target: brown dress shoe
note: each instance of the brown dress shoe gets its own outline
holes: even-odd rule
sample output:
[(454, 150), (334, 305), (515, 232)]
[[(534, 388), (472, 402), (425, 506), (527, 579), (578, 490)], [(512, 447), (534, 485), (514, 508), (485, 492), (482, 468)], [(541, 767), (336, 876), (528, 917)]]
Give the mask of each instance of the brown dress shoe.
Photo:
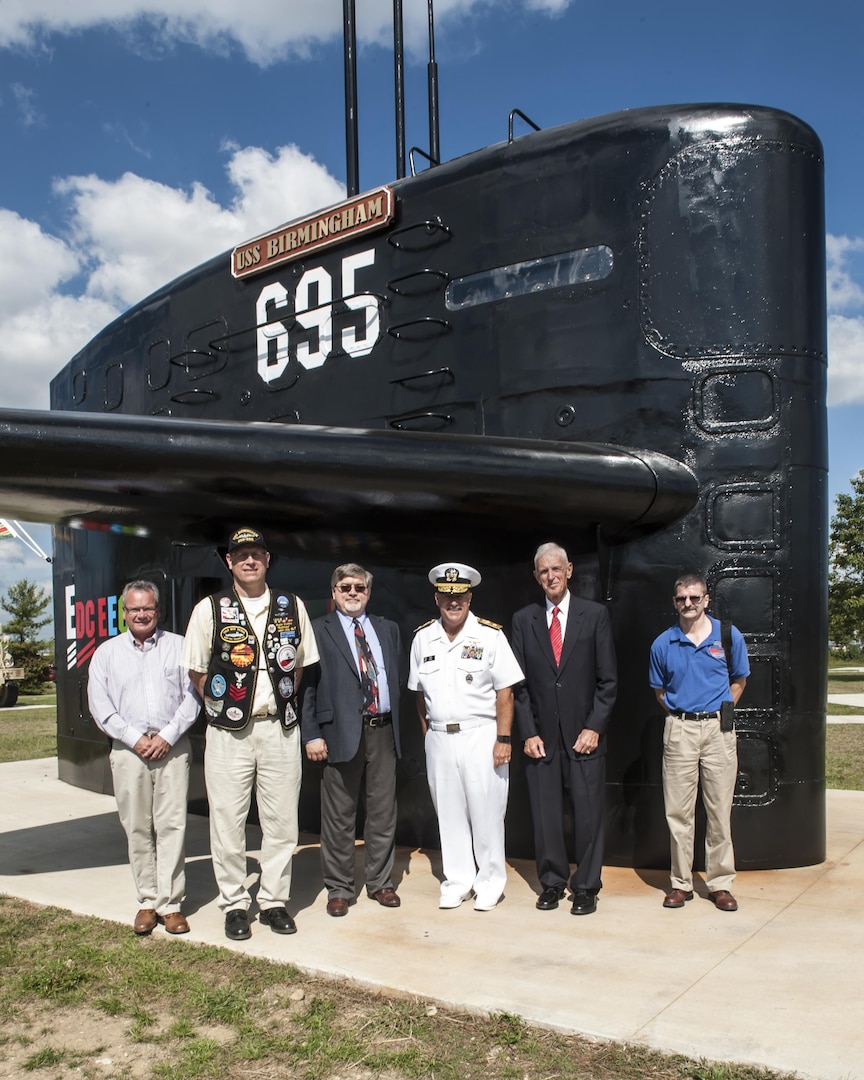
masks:
[(709, 892), (709, 897), (718, 909), (723, 911), (734, 912), (739, 908), (736, 900), (728, 890), (721, 890), (714, 892)]
[(375, 900), (381, 905), (390, 908), (398, 908), (401, 904), (400, 898), (393, 887), (385, 887), (373, 893), (368, 894), (370, 898)]
[(145, 936), (150, 934), (157, 925), (158, 921), (157, 915), (154, 909), (149, 909), (145, 908), (138, 911), (133, 924), (134, 933), (140, 936)]
[(349, 902), (345, 898), (337, 897), (328, 899), (326, 907), (327, 914), (334, 917), (342, 917), (347, 915), (349, 910)]
[(679, 889), (673, 889), (665, 898), (663, 904), (663, 908), (682, 908), (686, 902), (692, 900), (694, 895), (693, 891), (686, 891)]
[(188, 933), (190, 929), (189, 925), (185, 917), (179, 912), (175, 912), (159, 917), (159, 921), (164, 924), (165, 930), (171, 934), (181, 934)]

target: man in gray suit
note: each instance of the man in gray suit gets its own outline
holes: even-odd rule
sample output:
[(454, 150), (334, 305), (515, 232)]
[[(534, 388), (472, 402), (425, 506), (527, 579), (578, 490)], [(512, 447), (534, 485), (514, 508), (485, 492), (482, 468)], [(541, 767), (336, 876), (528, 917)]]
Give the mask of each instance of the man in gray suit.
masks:
[(401, 642), (398, 626), (390, 620), (365, 614), (371, 593), (372, 574), (357, 564), (347, 563), (335, 568), (330, 581), (335, 610), (312, 622), (320, 654), (320, 664), (305, 688), (301, 714), (301, 730), (308, 760), (325, 763), (321, 786), (321, 872), (328, 891), (327, 914), (336, 917), (345, 916), (356, 893), (354, 880), (357, 807), (365, 779), (365, 870), (367, 895), (385, 907), (400, 907), (400, 899), (393, 886), (392, 873), (395, 849), (396, 807), (396, 759), (400, 752), (398, 717), (399, 713)]

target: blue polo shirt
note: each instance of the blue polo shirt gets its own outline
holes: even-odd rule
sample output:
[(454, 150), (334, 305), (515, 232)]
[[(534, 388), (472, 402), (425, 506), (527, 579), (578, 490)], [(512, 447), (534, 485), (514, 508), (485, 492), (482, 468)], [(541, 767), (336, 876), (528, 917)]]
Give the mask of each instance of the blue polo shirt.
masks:
[[(690, 641), (677, 623), (655, 639), (651, 647), (649, 671), (649, 685), (655, 689), (663, 689), (667, 707), (670, 711), (705, 712), (719, 711), (722, 701), (730, 700), (729, 673), (721, 637), (721, 622), (708, 615), (713, 630), (698, 647)], [(746, 647), (741, 633), (732, 625), (732, 655), (731, 670), (733, 678), (746, 678), (750, 673)]]

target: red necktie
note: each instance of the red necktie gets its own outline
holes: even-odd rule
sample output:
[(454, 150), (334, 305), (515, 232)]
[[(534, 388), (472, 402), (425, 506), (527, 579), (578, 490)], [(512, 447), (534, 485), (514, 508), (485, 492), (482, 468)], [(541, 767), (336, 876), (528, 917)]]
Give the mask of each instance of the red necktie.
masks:
[(559, 618), (559, 608), (555, 605), (552, 612), (552, 618), (549, 629), (550, 641), (556, 665), (559, 665), (562, 649), (562, 633)]

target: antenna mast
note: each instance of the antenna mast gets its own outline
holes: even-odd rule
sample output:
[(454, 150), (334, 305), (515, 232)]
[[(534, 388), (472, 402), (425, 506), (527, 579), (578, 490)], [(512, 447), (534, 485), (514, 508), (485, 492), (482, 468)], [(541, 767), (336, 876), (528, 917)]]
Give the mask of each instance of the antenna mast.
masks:
[(359, 162), (358, 139), (357, 95), (356, 45), (355, 0), (343, 0), (343, 32), (346, 138), (346, 169), (347, 193), (349, 197), (359, 194)]

